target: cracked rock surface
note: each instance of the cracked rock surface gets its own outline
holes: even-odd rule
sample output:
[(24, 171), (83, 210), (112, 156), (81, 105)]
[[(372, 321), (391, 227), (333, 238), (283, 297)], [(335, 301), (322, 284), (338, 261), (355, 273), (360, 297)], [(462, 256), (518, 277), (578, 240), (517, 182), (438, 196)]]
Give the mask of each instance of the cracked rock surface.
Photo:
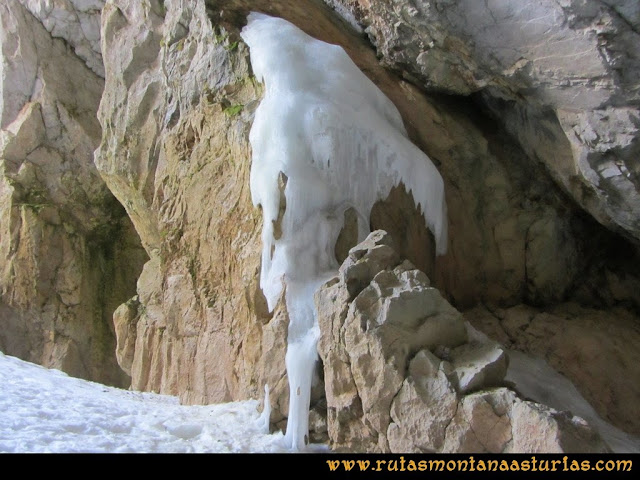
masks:
[(622, 307), (606, 310), (591, 309), (574, 303), (567, 303), (544, 309), (523, 305), (489, 310), (482, 306), (465, 312), (465, 318), (475, 327), (508, 348), (535, 355), (546, 360), (551, 366), (574, 382), (582, 394), (592, 405), (602, 418), (622, 429), (637, 435), (640, 431), (638, 406), (635, 400), (640, 394), (640, 371), (636, 367), (640, 361), (637, 347), (640, 343), (640, 334), (637, 327), (637, 319), (632, 312)]
[(53, 37), (63, 39), (94, 73), (104, 78), (104, 69), (100, 44), (100, 21), (101, 13), (105, 0), (21, 0), (21, 2), (40, 22)]

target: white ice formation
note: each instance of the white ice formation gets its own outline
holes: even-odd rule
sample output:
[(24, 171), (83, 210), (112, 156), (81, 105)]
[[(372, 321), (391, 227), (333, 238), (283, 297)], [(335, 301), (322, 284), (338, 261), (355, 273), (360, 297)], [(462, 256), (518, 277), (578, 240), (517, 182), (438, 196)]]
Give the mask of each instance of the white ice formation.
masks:
[[(446, 252), (447, 227), (443, 180), (429, 158), (409, 141), (399, 113), (393, 104), (355, 65), (341, 47), (316, 40), (285, 20), (251, 12), (241, 36), (250, 48), (251, 62), (256, 78), (265, 83), (265, 96), (257, 110), (250, 135), (253, 152), (251, 175), (251, 191), (254, 205), (261, 205), (263, 214), (261, 286), (271, 311), (286, 285), (285, 299), (290, 319), (286, 365), (290, 389), (290, 403), (286, 441), (290, 449), (303, 449), (307, 441), (310, 392), (317, 352), (318, 331), (313, 298), (315, 289), (337, 273), (338, 264), (334, 254), (335, 244), (344, 223), (344, 212), (351, 207), (358, 213), (359, 242), (369, 233), (369, 213), (376, 202), (387, 197), (393, 187), (403, 183), (423, 212), (426, 223), (435, 236), (437, 254)], [(281, 191), (284, 196), (286, 207), (282, 216)]]

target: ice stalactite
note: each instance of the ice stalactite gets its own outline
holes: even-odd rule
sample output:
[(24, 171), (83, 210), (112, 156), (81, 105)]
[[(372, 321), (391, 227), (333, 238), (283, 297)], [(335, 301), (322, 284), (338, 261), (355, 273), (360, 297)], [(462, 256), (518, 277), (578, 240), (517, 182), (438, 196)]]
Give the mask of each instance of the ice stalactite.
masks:
[[(317, 356), (316, 347), (319, 334), (313, 299), (314, 291), (337, 272), (338, 264), (333, 251), (344, 222), (344, 212), (351, 207), (358, 213), (359, 242), (369, 233), (369, 213), (376, 202), (387, 197), (393, 187), (403, 183), (412, 194), (436, 240), (436, 250), (439, 255), (446, 251), (447, 227), (443, 180), (429, 158), (409, 141), (399, 113), (393, 104), (355, 65), (341, 47), (316, 40), (285, 20), (251, 12), (241, 36), (250, 48), (251, 62), (256, 79), (265, 83), (265, 96), (257, 110), (250, 134), (253, 156), (250, 183), (253, 203), (262, 207), (263, 218), (261, 287), (272, 311), (285, 285), (285, 298), (290, 320), (286, 364), (290, 390), (290, 405), (285, 440), (291, 449), (303, 449), (308, 439), (308, 412), (313, 371)], [(281, 194), (286, 204), (283, 216)]]

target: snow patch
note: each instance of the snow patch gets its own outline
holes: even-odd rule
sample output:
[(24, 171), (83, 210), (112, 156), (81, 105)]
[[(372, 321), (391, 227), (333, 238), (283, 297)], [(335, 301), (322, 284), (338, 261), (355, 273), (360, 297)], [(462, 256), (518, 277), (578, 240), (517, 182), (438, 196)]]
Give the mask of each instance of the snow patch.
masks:
[(514, 384), (517, 392), (523, 397), (551, 407), (559, 411), (569, 411), (573, 414), (582, 418), (599, 433), (614, 453), (640, 453), (640, 439), (619, 429), (602, 419), (595, 410), (580, 393), (571, 381), (556, 371), (543, 359), (514, 350), (508, 350), (509, 366), (505, 380)]
[[(155, 453), (180, 453), (201, 452), (220, 453), (243, 452), (286, 452), (282, 445), (282, 434), (268, 435), (259, 427), (258, 401), (251, 401), (203, 406), (182, 406), (176, 397), (122, 390), (70, 377), (60, 371), (47, 369), (0, 353), (0, 453), (68, 453), (79, 452), (109, 453), (130, 452)], [(324, 446), (314, 446), (316, 450), (328, 449)]]

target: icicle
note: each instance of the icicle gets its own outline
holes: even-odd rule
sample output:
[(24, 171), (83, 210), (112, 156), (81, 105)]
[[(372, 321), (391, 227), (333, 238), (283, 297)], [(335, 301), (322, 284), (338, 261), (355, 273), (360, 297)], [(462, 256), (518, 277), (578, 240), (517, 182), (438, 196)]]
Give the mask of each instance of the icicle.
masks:
[(257, 423), (262, 432), (266, 434), (270, 434), (270, 416), (271, 412), (270, 397), (270, 393), (268, 384), (265, 384), (264, 390), (265, 392), (264, 405), (263, 410), (258, 419)]
[[(376, 202), (387, 197), (393, 187), (402, 182), (412, 194), (436, 240), (436, 250), (439, 255), (446, 251), (446, 209), (442, 178), (428, 157), (409, 141), (399, 113), (393, 104), (353, 63), (342, 48), (316, 40), (285, 20), (251, 12), (241, 35), (250, 48), (252, 66), (257, 79), (265, 83), (265, 96), (257, 110), (250, 134), (253, 156), (250, 183), (254, 204), (262, 206), (263, 214), (261, 287), (272, 311), (282, 291), (283, 280), (286, 287), (285, 298), (290, 320), (286, 362), (290, 385), (290, 407), (286, 440), (293, 450), (303, 448), (308, 437), (308, 409), (312, 374), (317, 357), (316, 347), (318, 336), (313, 299), (314, 292), (323, 282), (335, 275), (338, 265), (334, 255), (335, 244), (343, 225), (344, 211), (351, 207), (358, 213), (360, 241), (368, 231), (370, 211)], [(281, 187), (277, 179), (282, 173), (288, 177), (284, 191), (286, 208), (280, 227), (281, 234), (276, 238), (274, 228), (279, 216)]]

